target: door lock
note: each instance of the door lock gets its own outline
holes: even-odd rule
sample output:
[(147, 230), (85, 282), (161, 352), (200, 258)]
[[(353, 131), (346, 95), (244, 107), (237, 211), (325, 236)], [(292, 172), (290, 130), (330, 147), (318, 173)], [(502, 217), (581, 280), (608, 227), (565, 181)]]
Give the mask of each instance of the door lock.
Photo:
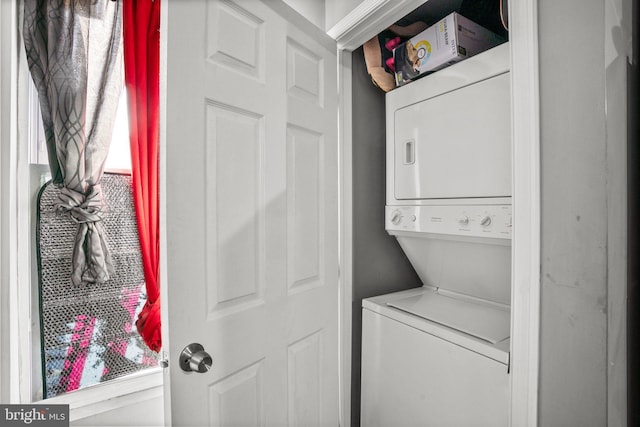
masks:
[(212, 367), (212, 357), (206, 352), (201, 344), (197, 343), (192, 343), (185, 347), (180, 354), (179, 360), (179, 364), (182, 370), (186, 372), (194, 372), (205, 373)]

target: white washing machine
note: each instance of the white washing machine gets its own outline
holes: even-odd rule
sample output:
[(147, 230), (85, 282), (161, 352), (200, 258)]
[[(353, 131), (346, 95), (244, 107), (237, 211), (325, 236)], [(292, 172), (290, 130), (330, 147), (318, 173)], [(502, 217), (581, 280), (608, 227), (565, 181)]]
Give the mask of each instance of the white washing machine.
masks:
[[(509, 425), (509, 377), (508, 373), (509, 353), (509, 311), (502, 308), (486, 306), (472, 301), (459, 300), (424, 287), (366, 300), (363, 305), (362, 413), (361, 426), (413, 426), (500, 427)], [(484, 320), (474, 320), (465, 313), (466, 325), (444, 326), (440, 321), (456, 323), (460, 318), (460, 311), (470, 307)], [(412, 312), (404, 311), (411, 306)], [(391, 303), (404, 307), (399, 309)]]
[[(389, 232), (396, 236), (424, 283), (423, 287), (363, 300), (362, 361), (362, 426), (473, 426), (493, 427), (508, 426), (509, 390), (510, 309), (509, 305), (511, 205), (455, 205), (451, 206), (418, 206), (389, 210), (387, 218)], [(403, 215), (397, 226), (392, 221), (399, 211)], [(468, 215), (468, 224), (460, 225), (459, 217)], [(491, 218), (491, 226), (481, 225), (487, 217)]]
[(502, 45), (405, 86), (387, 93), (387, 191), (385, 228), (399, 243), (425, 286), (419, 288), (363, 300), (361, 426), (476, 426), (499, 427), (509, 425), (509, 366), (511, 275), (511, 170), (510, 113), (508, 45)]

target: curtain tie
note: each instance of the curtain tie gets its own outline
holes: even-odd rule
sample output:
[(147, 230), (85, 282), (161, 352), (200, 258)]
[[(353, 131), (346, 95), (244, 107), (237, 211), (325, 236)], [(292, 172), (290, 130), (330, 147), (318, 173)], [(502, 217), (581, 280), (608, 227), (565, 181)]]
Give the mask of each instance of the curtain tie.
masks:
[(87, 195), (66, 187), (61, 188), (59, 197), (55, 207), (58, 211), (69, 212), (72, 219), (79, 224), (75, 239), (72, 257), (72, 263), (71, 282), (75, 285), (86, 283), (105, 283), (115, 271), (107, 245), (105, 232), (102, 223), (104, 205), (100, 185), (95, 185), (89, 188)]
[(97, 184), (90, 187), (88, 193), (84, 194), (75, 190), (65, 187), (61, 188), (58, 200), (55, 206), (58, 211), (68, 211), (75, 222), (80, 223), (94, 222), (101, 221), (103, 217), (103, 210), (104, 204), (100, 185)]

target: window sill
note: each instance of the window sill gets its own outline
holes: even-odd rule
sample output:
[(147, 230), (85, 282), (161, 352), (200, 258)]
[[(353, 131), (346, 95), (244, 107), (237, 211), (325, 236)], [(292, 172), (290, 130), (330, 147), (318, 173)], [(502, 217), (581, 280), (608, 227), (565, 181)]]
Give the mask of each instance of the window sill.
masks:
[(112, 380), (66, 394), (43, 400), (33, 403), (44, 404), (68, 404), (70, 408), (70, 421), (73, 421), (155, 398), (163, 396), (163, 368), (153, 368), (143, 372)]

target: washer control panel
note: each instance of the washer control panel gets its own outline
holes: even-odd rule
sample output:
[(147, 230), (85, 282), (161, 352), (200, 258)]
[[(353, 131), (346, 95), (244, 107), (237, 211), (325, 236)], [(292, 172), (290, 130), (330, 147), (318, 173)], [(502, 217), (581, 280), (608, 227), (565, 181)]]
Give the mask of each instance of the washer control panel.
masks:
[(385, 227), (389, 232), (397, 231), (430, 233), (511, 239), (512, 230), (512, 205), (442, 205), (420, 206), (386, 206)]

